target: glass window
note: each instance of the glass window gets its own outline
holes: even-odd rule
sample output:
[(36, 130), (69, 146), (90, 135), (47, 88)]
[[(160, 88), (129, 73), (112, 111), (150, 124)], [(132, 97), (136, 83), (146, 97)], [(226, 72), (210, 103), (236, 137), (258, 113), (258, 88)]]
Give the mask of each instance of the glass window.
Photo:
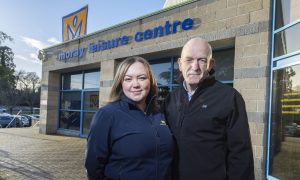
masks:
[[(60, 93), (61, 97), (60, 108), (60, 113), (59, 128), (69, 129), (74, 130), (82, 131), (80, 132), (81, 136), (87, 135), (92, 116), (98, 110), (99, 106), (99, 92), (98, 90), (100, 86), (100, 71), (90, 70), (88, 71), (82, 71), (80, 74), (78, 73), (62, 74), (61, 79), (62, 89)], [(79, 126), (82, 120), (82, 127)], [(84, 76), (84, 81), (82, 80)], [(97, 89), (95, 91), (92, 89)], [(81, 106), (83, 102), (83, 107)]]
[(98, 72), (89, 72), (84, 74), (84, 89), (93, 88), (99, 88), (100, 86), (100, 71), (96, 71)]
[(173, 84), (178, 84), (178, 78), (180, 77), (181, 73), (179, 69), (179, 64), (178, 66), (177, 60), (179, 58), (177, 58), (175, 59), (174, 60), (173, 76)]
[(81, 92), (79, 91), (73, 91), (71, 92), (62, 92), (61, 95), (61, 109), (78, 110), (80, 110), (81, 106)]
[(286, 25), (296, 20), (300, 19), (300, 10), (299, 12), (300, 6), (300, 1), (298, 0), (276, 0), (276, 17), (275, 25), (275, 29), (277, 29)]
[(300, 143), (300, 65), (293, 66), (273, 71), (273, 85), (272, 110), (271, 127), (270, 140), (271, 138), (269, 166), (270, 175), (283, 180), (291, 180), (300, 179), (300, 168), (299, 164), (300, 160), (300, 155), (299, 151)]
[(62, 84), (63, 90), (75, 90), (82, 89), (82, 74), (67, 74), (62, 76)]
[(84, 92), (84, 110), (97, 110), (99, 107), (99, 92), (97, 91), (87, 91), (89, 92)]
[(93, 112), (85, 112), (83, 115), (83, 134), (88, 134), (89, 132), (91, 122), (93, 117), (95, 113)]
[(157, 81), (158, 86), (163, 85), (170, 84), (171, 80), (171, 59), (165, 59), (161, 60), (155, 60), (151, 61), (151, 67), (155, 75), (155, 77)]
[(282, 55), (287, 54), (300, 50), (300, 42), (299, 44), (300, 38), (299, 34), (300, 30), (300, 23), (297, 24), (286, 29), (275, 34), (274, 41), (274, 57), (277, 57)]
[(80, 130), (80, 112), (70, 111), (62, 111), (60, 112), (60, 116), (59, 127), (61, 128), (75, 130)]
[(215, 72), (215, 74), (214, 74), (217, 80), (222, 81), (231, 81), (233, 80), (234, 64), (234, 48), (230, 48), (232, 49), (228, 49), (219, 51), (214, 51), (213, 54), (214, 59), (215, 57), (216, 63), (216, 64), (214, 68)]
[(161, 104), (166, 97), (169, 93), (170, 91), (170, 87), (166, 86), (161, 86), (163, 87), (158, 87), (158, 98), (157, 99), (159, 104)]

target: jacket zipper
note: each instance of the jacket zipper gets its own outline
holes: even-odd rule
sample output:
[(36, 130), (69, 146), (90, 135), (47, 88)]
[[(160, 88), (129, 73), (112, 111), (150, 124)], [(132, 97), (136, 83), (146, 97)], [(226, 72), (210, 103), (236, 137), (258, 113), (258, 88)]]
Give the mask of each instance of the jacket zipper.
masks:
[(159, 148), (159, 139), (160, 141), (159, 136), (160, 138), (158, 131), (155, 127), (154, 123), (153, 125), (152, 116), (151, 118), (149, 114), (149, 117), (145, 112), (144, 114), (145, 116), (150, 122), (151, 127), (153, 130), (155, 138), (156, 151), (155, 155), (156, 165), (156, 180), (159, 180), (159, 173), (158, 175), (159, 169), (159, 157), (160, 153)]
[(150, 122), (151, 127), (154, 131), (156, 146), (156, 155), (155, 153), (156, 161), (156, 180), (159, 180), (159, 174), (158, 176), (159, 168), (159, 153), (160, 155), (159, 146), (159, 137), (160, 137), (157, 130), (154, 125), (152, 120), (150, 116), (152, 115), (148, 115), (149, 108), (152, 102), (156, 96), (152, 96), (149, 102), (146, 107), (146, 111), (144, 113), (143, 111), (139, 109)]
[(158, 176), (159, 168), (159, 153), (160, 155), (159, 146), (159, 135), (156, 128), (154, 127), (153, 126), (155, 133), (156, 138), (155, 136), (156, 140), (156, 179), (159, 180), (159, 174)]

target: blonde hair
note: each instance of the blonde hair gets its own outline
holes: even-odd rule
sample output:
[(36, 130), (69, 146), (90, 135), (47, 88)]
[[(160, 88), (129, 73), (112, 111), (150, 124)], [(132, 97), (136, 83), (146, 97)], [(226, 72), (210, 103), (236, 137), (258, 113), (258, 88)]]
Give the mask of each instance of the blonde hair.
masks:
[[(123, 94), (122, 85), (125, 75), (127, 71), (131, 65), (137, 62), (139, 62), (143, 64), (147, 72), (146, 72), (149, 77), (150, 83), (150, 91), (146, 99), (146, 103), (149, 103), (150, 99), (156, 97), (158, 93), (158, 89), (155, 77), (152, 71), (149, 63), (144, 58), (137, 56), (133, 56), (135, 57), (129, 57), (122, 61), (118, 67), (117, 72), (116, 72), (112, 86), (112, 90), (111, 90), (109, 98), (109, 103), (114, 102), (119, 100)], [(155, 102), (151, 105), (153, 109), (154, 110), (158, 110), (157, 100), (152, 100)]]

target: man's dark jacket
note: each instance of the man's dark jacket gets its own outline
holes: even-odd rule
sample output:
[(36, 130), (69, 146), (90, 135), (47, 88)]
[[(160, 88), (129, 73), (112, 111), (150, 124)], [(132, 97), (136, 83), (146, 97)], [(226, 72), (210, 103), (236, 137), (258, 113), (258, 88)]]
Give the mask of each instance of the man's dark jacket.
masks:
[(243, 98), (235, 89), (216, 80), (214, 77), (210, 76), (199, 83), (197, 90), (193, 95), (190, 101), (188, 101), (188, 95), (181, 82), (181, 86), (169, 95), (166, 99), (163, 109), (172, 132), (175, 137), (177, 145), (177, 157), (175, 163), (175, 174), (173, 179), (188, 180), (254, 180), (254, 172), (253, 157), (249, 129), (245, 105)]

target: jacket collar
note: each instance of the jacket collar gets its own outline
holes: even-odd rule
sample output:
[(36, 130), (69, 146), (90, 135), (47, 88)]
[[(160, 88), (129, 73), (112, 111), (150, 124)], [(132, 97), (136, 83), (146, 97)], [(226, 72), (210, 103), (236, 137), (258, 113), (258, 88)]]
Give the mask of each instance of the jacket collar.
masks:
[(123, 94), (120, 99), (120, 101), (122, 101), (132, 105), (136, 106), (136, 103)]
[[(123, 94), (120, 99), (120, 102), (125, 105), (130, 109), (134, 109), (142, 111), (142, 110), (138, 108), (135, 102), (127, 97), (127, 96)], [(152, 111), (151, 105), (155, 98), (155, 96), (150, 97), (152, 98), (147, 98), (146, 103), (146, 107), (145, 112), (146, 114), (150, 114)]]
[(195, 93), (196, 93), (202, 90), (203, 89), (204, 89), (214, 84), (215, 82), (216, 81), (214, 76), (209, 76), (203, 79), (203, 80), (198, 83), (198, 87)]
[(196, 90), (193, 94), (189, 102), (188, 97), (188, 95), (186, 90), (184, 89), (183, 84), (183, 80), (180, 85), (181, 87), (180, 89), (181, 93), (180, 93), (182, 97), (186, 104), (187, 103), (195, 100), (192, 99), (195, 99), (200, 93), (201, 95), (202, 90), (207, 88), (208, 87), (212, 86), (216, 81), (214, 76), (210, 75), (208, 76), (203, 79), (201, 79)]
[[(216, 80), (214, 76), (210, 75), (208, 76), (203, 79), (201, 79), (197, 86), (196, 92), (195, 93), (200, 90), (207, 87), (212, 85)], [(186, 90), (183, 86), (183, 82), (184, 80), (182, 76), (179, 82), (180, 86), (186, 91)]]
[[(179, 83), (177, 84), (182, 84), (184, 80), (182, 73), (179, 74), (181, 75), (177, 76), (179, 77), (175, 79), (175, 82)], [(213, 68), (208, 72), (209, 77), (214, 75), (215, 71)], [(198, 82), (201, 83), (201, 82), (202, 81)]]

